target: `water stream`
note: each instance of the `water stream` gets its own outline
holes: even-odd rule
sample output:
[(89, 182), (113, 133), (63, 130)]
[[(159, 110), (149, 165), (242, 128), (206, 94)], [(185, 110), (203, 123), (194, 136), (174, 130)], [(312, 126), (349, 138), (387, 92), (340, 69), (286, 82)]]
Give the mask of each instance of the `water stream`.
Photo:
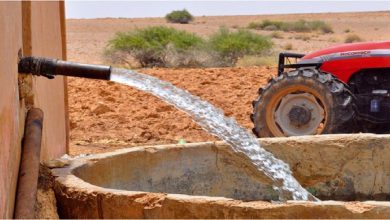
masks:
[(130, 70), (113, 68), (111, 74), (110, 80), (116, 82), (130, 86), (149, 93), (174, 106), (187, 114), (198, 124), (209, 133), (218, 137), (228, 143), (235, 152), (244, 153), (252, 162), (255, 166), (273, 181), (274, 189), (279, 192), (281, 202), (288, 199), (301, 200), (308, 200), (317, 201), (318, 199), (313, 196), (302, 187), (293, 176), (288, 164), (276, 158), (270, 153), (261, 147), (254, 135), (249, 133), (236, 122), (235, 119), (226, 117), (222, 111), (211, 104), (202, 100), (198, 97), (191, 94), (187, 91), (178, 88), (168, 82), (157, 79), (157, 78)]

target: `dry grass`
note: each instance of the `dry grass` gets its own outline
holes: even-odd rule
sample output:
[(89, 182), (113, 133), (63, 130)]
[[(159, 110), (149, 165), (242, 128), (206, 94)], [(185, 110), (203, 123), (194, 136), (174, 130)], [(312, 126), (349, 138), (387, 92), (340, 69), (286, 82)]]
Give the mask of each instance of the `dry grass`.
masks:
[(338, 38), (334, 37), (330, 37), (329, 39), (328, 37), (328, 42), (330, 42), (335, 43), (340, 41)]
[(308, 32), (317, 31), (323, 33), (333, 33), (333, 30), (331, 26), (323, 21), (319, 20), (312, 20), (306, 21), (308, 20), (301, 19), (297, 21), (288, 21), (290, 22), (282, 21), (270, 20), (266, 19), (261, 22), (253, 22), (249, 23), (248, 28), (252, 29), (274, 31), (279, 30), (287, 32)]
[(311, 37), (309, 35), (305, 34), (303, 34), (295, 36), (295, 39), (300, 40), (307, 41), (311, 40)]
[(347, 35), (344, 41), (345, 43), (349, 43), (362, 42), (363, 40), (359, 35), (355, 34), (350, 34), (348, 35)]
[(293, 47), (292, 43), (289, 43), (285, 44), (282, 48), (282, 49), (287, 50), (292, 50), (293, 48)]
[(344, 30), (344, 33), (350, 33), (352, 31), (348, 28)]
[(279, 39), (284, 39), (283, 34), (280, 32), (274, 31), (276, 32), (272, 32), (269, 36), (272, 38)]
[(262, 66), (273, 67), (277, 66), (278, 58), (278, 56), (276, 55), (269, 55), (265, 56), (244, 56), (243, 58), (239, 59), (236, 65), (237, 66), (243, 67), (258, 66)]

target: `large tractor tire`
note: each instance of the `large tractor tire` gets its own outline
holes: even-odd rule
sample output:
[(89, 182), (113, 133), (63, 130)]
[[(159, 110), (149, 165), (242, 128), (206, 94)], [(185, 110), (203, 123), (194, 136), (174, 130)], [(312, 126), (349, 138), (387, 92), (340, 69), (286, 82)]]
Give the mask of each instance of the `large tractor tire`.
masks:
[(347, 86), (330, 74), (324, 73), (314, 68), (302, 68), (281, 75), (270, 80), (268, 84), (264, 87), (259, 89), (259, 98), (253, 102), (254, 111), (251, 117), (254, 124), (253, 132), (259, 137), (278, 137), (338, 133), (349, 133), (355, 131), (355, 115), (354, 98)]

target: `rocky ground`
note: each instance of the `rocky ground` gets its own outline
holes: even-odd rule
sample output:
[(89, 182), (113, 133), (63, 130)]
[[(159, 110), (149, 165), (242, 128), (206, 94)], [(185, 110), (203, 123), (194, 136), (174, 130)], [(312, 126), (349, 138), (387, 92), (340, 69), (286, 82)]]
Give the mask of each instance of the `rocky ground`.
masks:
[[(80, 79), (68, 78), (70, 125), (70, 154), (90, 153), (108, 151), (119, 147), (139, 145), (175, 143), (182, 139), (188, 142), (193, 142), (215, 140), (187, 117), (186, 115), (152, 96), (128, 87), (109, 82)], [(194, 32), (203, 36), (207, 36), (216, 31), (222, 25), (235, 29), (246, 26), (251, 22), (266, 19), (290, 21), (299, 19), (314, 20), (322, 20), (329, 23), (333, 27), (334, 33), (328, 34), (308, 33), (303, 38), (301, 33), (288, 33), (282, 32), (282, 39), (273, 39), (276, 50), (282, 50), (286, 44), (291, 44), (294, 52), (304, 53), (333, 45), (342, 43), (348, 34), (353, 33), (358, 35), (365, 40), (385, 40), (390, 38), (390, 27), (388, 23), (390, 12), (377, 12), (373, 13), (352, 13), (285, 15), (204, 17), (196, 18), (194, 23), (186, 25), (168, 24), (161, 18), (129, 19), (76, 19), (67, 20), (67, 43), (69, 60), (95, 64), (107, 64), (102, 56), (106, 43), (118, 31), (126, 31), (134, 28), (155, 25), (167, 25)], [(199, 96), (225, 111), (226, 115), (236, 118), (239, 123), (248, 129), (252, 128), (249, 116), (252, 110), (251, 103), (257, 96), (257, 89), (266, 83), (268, 78), (276, 73), (276, 67), (233, 67), (235, 68), (179, 69), (156, 68), (138, 70), (143, 72), (171, 82), (178, 87), (186, 89), (192, 93)], [(267, 36), (273, 33), (268, 31), (256, 31)]]

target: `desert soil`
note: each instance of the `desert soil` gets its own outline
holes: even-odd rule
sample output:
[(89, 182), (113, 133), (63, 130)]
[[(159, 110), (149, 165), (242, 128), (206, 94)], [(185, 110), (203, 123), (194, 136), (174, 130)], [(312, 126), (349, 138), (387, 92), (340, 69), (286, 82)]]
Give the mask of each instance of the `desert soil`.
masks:
[[(70, 154), (94, 153), (109, 151), (122, 147), (172, 143), (176, 143), (182, 139), (188, 142), (211, 141), (217, 140), (209, 135), (193, 122), (183, 113), (152, 96), (128, 87), (109, 82), (72, 78), (68, 78), (70, 129)], [(322, 20), (329, 23), (333, 28), (334, 34), (325, 34), (311, 33), (307, 34), (282, 32), (283, 39), (273, 39), (276, 50), (282, 50), (285, 45), (291, 44), (294, 52), (304, 53), (342, 43), (348, 34), (356, 34), (366, 41), (375, 41), (388, 40), (390, 36), (390, 27), (388, 23), (390, 16), (390, 12), (375, 12), (371, 13), (341, 13), (253, 16), (239, 16), (197, 17), (192, 24), (168, 24), (161, 18), (129, 19), (73, 19), (67, 20), (67, 38), (68, 60), (94, 64), (108, 64), (102, 55), (107, 42), (119, 31), (126, 31), (147, 26), (160, 25), (166, 25), (193, 32), (206, 37), (218, 30), (221, 25), (234, 29), (245, 27), (251, 22), (266, 19), (290, 21), (299, 19), (314, 20)], [(239, 124), (250, 130), (252, 126), (249, 116), (252, 110), (251, 102), (256, 98), (258, 88), (266, 83), (268, 79), (276, 73), (276, 67), (261, 67), (205, 68), (170, 68), (162, 68), (140, 69), (140, 72), (146, 73), (171, 82), (175, 85), (201, 97), (223, 110), (227, 116), (236, 118)], [(272, 31), (255, 31), (261, 34), (270, 35)], [(302, 35), (306, 36), (310, 40), (303, 40)]]

